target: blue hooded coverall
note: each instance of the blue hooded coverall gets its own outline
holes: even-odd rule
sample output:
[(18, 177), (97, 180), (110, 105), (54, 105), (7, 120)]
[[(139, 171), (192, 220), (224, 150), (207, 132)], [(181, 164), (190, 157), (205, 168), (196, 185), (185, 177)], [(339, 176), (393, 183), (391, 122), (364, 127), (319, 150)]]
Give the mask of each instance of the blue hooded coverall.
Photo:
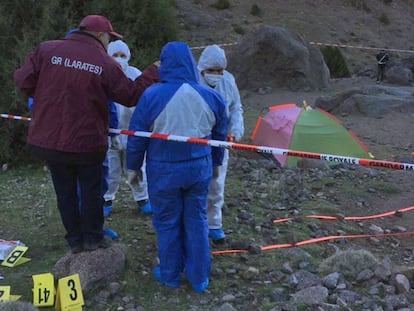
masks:
[[(208, 186), (212, 175), (212, 165), (216, 166), (221, 165), (224, 149), (205, 145), (129, 136), (127, 147), (127, 169), (136, 171), (140, 170), (146, 152), (146, 166), (149, 196), (153, 211), (153, 224), (156, 230), (162, 283), (172, 287), (179, 286), (181, 272), (185, 270), (185, 275), (194, 288), (208, 279), (210, 268), (210, 256), (207, 219), (206, 215)], [(146, 90), (138, 102), (130, 123), (130, 130), (162, 133), (167, 134), (221, 140), (225, 141), (227, 132), (227, 120), (224, 101), (218, 93), (198, 83), (198, 73), (195, 62), (188, 45), (180, 42), (169, 42), (163, 48), (160, 56), (161, 64), (158, 71), (161, 82), (153, 85)]]

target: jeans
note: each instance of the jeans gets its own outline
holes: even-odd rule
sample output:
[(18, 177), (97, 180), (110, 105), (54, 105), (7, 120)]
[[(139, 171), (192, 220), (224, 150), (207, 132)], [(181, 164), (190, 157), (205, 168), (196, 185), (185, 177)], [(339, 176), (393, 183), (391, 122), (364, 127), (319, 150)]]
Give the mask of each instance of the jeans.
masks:
[[(103, 205), (103, 199), (101, 194), (102, 180), (102, 163), (90, 164), (78, 164), (49, 161), (47, 163), (50, 170), (57, 200), (57, 204), (60, 214), (62, 222), (66, 230), (65, 238), (70, 246), (80, 245), (84, 242), (95, 242), (100, 241), (103, 237), (103, 226), (104, 220), (102, 207)], [(80, 191), (81, 195), (78, 200), (77, 183), (79, 182)], [(83, 208), (79, 209), (79, 203)], [(78, 202), (80, 198), (81, 202)]]

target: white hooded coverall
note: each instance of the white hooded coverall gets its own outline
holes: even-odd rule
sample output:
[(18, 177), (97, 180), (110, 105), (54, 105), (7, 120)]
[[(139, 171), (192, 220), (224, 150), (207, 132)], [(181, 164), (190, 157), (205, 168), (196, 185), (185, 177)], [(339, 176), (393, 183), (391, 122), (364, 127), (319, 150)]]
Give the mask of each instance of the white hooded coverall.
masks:
[[(120, 143), (120, 149), (114, 149), (111, 145), (111, 139), (108, 143), (109, 148), (107, 153), (109, 169), (108, 176), (108, 189), (104, 196), (105, 201), (113, 201), (123, 174), (126, 174), (126, 166), (125, 162), (126, 154), (126, 149), (128, 137), (127, 135), (119, 135)], [(126, 76), (132, 80), (135, 80), (141, 73), (141, 71), (135, 67), (127, 65), (131, 55), (129, 48), (126, 43), (120, 40), (116, 40), (108, 45), (108, 54), (112, 57), (115, 52), (123, 52), (127, 57), (126, 59), (122, 60), (115, 58), (116, 61), (121, 62), (120, 64)], [(129, 185), (132, 192), (133, 198), (136, 202), (148, 199), (147, 185), (147, 181), (145, 169), (145, 160), (142, 169), (142, 174), (143, 178), (137, 184)], [(128, 129), (129, 127), (130, 120), (134, 111), (135, 107), (128, 108), (117, 103), (115, 103), (118, 116), (118, 129)]]
[[(223, 77), (219, 83), (213, 88), (221, 95), (224, 100), (228, 122), (227, 134), (232, 135), (235, 141), (239, 141), (244, 133), (243, 111), (240, 99), (239, 91), (233, 75), (227, 71), (223, 70)], [(227, 148), (225, 151), (222, 165), (218, 167), (219, 173), (217, 177), (212, 177), (209, 185), (208, 200), (208, 210), (207, 212), (209, 229), (218, 229), (222, 228), (222, 208), (224, 204), (224, 195), (225, 181), (228, 165), (229, 153)], [(200, 73), (200, 82), (205, 85), (209, 85), (201, 74), (202, 70), (219, 67), (225, 69), (227, 66), (227, 62), (224, 50), (217, 45), (210, 45), (204, 49), (200, 56), (197, 67)]]

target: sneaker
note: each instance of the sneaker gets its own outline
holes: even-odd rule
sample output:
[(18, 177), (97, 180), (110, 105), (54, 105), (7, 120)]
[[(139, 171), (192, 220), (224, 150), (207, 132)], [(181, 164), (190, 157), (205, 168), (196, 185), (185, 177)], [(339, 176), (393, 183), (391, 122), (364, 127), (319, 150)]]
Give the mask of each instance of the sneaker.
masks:
[(147, 214), (147, 215), (152, 213), (151, 205), (149, 201), (147, 200), (140, 200), (142, 201), (137, 201), (138, 206), (140, 210), (143, 214)]
[(179, 282), (167, 282), (163, 280), (162, 280), (160, 268), (161, 267), (157, 266), (153, 268), (153, 275), (156, 280), (161, 283), (169, 287), (171, 287), (175, 288), (179, 287)]
[(205, 290), (207, 287), (209, 283), (209, 282), (208, 278), (207, 280), (201, 283), (197, 284), (192, 284), (192, 287), (195, 292), (201, 292), (205, 291)]
[(104, 217), (108, 217), (112, 210), (112, 200), (108, 201), (105, 201), (103, 208), (103, 213)]
[(83, 250), (87, 251), (91, 251), (95, 250), (99, 248), (107, 248), (111, 246), (112, 244), (112, 239), (107, 236), (103, 236), (103, 237), (100, 241), (90, 242), (84, 241), (83, 246)]
[(221, 227), (218, 229), (209, 229), (209, 236), (213, 241), (215, 243), (224, 243), (225, 239), (225, 234)]
[(107, 236), (113, 239), (118, 238), (118, 233), (110, 228), (107, 227), (103, 229), (103, 232), (104, 236)]

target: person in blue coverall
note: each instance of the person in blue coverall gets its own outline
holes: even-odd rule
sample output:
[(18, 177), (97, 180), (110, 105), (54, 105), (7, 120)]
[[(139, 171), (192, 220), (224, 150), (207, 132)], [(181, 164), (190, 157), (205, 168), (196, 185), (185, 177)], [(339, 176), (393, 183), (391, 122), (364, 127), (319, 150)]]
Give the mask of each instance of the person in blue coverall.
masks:
[[(207, 195), (210, 180), (217, 167), (222, 164), (224, 149), (201, 144), (195, 144), (132, 136), (128, 137), (126, 160), (128, 172), (128, 181), (137, 179), (146, 151), (146, 169), (148, 180), (148, 191), (153, 213), (153, 224), (157, 234), (159, 265), (152, 270), (156, 280), (169, 287), (179, 287), (182, 271), (196, 293), (204, 291), (208, 287), (210, 267), (210, 255), (207, 218)], [(209, 87), (200, 85), (198, 79), (199, 75), (191, 52), (187, 44), (180, 42), (169, 42), (162, 49), (160, 56), (161, 64), (158, 71), (161, 82), (153, 85), (146, 90), (141, 97), (132, 116), (129, 129), (135, 131), (142, 131), (226, 141), (227, 120), (224, 101), (220, 95)]]

